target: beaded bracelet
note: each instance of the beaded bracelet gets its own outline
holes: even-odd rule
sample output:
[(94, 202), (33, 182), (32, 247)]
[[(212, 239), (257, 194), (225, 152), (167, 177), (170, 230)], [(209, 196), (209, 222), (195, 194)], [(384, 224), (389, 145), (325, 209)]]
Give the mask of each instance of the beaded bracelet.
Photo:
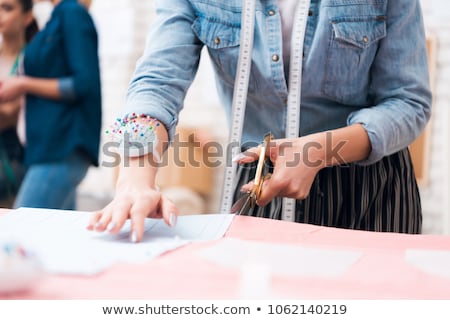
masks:
[(150, 153), (154, 155), (156, 161), (160, 162), (160, 156), (156, 148), (158, 144), (158, 139), (155, 131), (156, 127), (160, 126), (160, 122), (156, 119), (145, 114), (139, 115), (133, 112), (130, 116), (123, 118), (117, 118), (105, 133), (109, 136), (111, 141), (118, 143), (124, 155), (131, 157), (138, 157)]

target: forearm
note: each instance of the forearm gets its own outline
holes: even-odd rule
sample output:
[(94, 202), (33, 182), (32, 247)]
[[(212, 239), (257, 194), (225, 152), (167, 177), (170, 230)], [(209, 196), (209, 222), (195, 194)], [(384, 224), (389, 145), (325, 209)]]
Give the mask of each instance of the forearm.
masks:
[[(122, 158), (117, 185), (119, 187), (128, 183), (137, 181), (154, 189), (155, 187), (155, 180), (158, 168), (159, 160), (167, 148), (168, 142), (168, 133), (165, 127), (156, 120), (152, 121), (153, 126), (157, 143), (153, 144), (153, 151), (144, 155), (137, 157)], [(137, 120), (144, 126), (148, 125), (146, 118), (141, 118)]]
[(54, 99), (60, 99), (61, 95), (59, 87), (59, 79), (53, 79), (37, 78), (25, 76), (20, 77), (21, 85), (21, 91), (25, 94), (30, 94), (45, 98)]
[(311, 141), (316, 141), (319, 143), (318, 147), (311, 149), (316, 150), (315, 155), (311, 155), (313, 160), (318, 158), (320, 159), (321, 167), (326, 167), (361, 161), (366, 159), (369, 155), (371, 151), (371, 144), (367, 133), (361, 124), (356, 124), (333, 130), (314, 134), (318, 136)]

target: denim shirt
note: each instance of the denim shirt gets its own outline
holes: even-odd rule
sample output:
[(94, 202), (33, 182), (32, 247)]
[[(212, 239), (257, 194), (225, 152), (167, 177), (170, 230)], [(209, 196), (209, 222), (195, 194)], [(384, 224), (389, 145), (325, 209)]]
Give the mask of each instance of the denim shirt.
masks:
[[(300, 132), (302, 136), (317, 132), (334, 129), (357, 123), (362, 124), (368, 133), (372, 148), (371, 155), (360, 164), (370, 164), (406, 147), (420, 134), (430, 116), (431, 105), (425, 36), (419, 0), (312, 0), (308, 17), (304, 47)], [(207, 46), (215, 72), (219, 96), (230, 121), (234, 81), (240, 42), (242, 0), (155, 0), (157, 18), (149, 35), (144, 53), (139, 60), (128, 91), (125, 113), (145, 113), (157, 118), (164, 124), (172, 137), (186, 93), (196, 73), (202, 47)], [(257, 0), (254, 47), (242, 143), (260, 142), (264, 134), (270, 131), (277, 138), (284, 138), (285, 132), (288, 87), (283, 65), (281, 21), (276, 0)]]

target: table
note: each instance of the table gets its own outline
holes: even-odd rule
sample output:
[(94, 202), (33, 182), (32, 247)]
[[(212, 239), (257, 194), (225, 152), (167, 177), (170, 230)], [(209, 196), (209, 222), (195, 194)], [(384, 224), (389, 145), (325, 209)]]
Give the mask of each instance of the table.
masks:
[[(282, 299), (450, 299), (450, 278), (445, 278), (426, 273), (404, 261), (405, 249), (450, 250), (450, 237), (430, 235), (411, 235), (357, 231), (286, 222), (252, 217), (237, 216), (225, 236), (247, 240), (266, 241), (279, 244), (296, 244), (308, 247), (358, 250), (364, 254), (345, 274), (337, 278), (271, 276), (271, 291), (274, 298)], [(7, 297), (14, 299), (238, 299), (240, 290), (240, 270), (223, 267), (201, 258), (197, 253), (207, 247), (214, 245), (214, 242), (190, 244), (142, 264), (119, 264), (96, 276), (91, 277), (73, 276), (46, 276), (32, 291)]]

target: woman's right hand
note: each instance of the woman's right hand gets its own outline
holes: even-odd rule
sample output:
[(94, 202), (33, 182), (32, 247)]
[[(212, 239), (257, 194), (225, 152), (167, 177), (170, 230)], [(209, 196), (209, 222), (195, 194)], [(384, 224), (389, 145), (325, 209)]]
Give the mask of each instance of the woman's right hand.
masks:
[(104, 208), (93, 215), (88, 226), (88, 230), (102, 232), (106, 231), (114, 234), (119, 232), (127, 219), (131, 220), (130, 240), (133, 242), (138, 242), (142, 239), (144, 232), (144, 221), (146, 217), (157, 218), (162, 218), (170, 226), (174, 226), (177, 220), (178, 210), (174, 203), (158, 191), (151, 187), (146, 181), (140, 180), (123, 179), (117, 185), (115, 198)]
[(168, 225), (173, 227), (176, 223), (178, 214), (178, 209), (173, 202), (163, 195), (155, 186), (155, 181), (159, 160), (159, 155), (163, 153), (168, 140), (167, 130), (157, 119), (136, 116), (132, 121), (140, 124), (143, 129), (148, 128), (150, 124), (157, 138), (153, 141), (142, 141), (142, 143), (153, 143), (153, 152), (137, 157), (130, 157), (122, 161), (118, 179), (116, 186), (116, 193), (114, 199), (104, 208), (93, 215), (87, 227), (88, 230), (102, 232), (106, 231), (114, 234), (119, 232), (127, 219), (131, 219), (130, 241), (137, 242), (142, 239), (144, 232), (144, 222), (146, 217), (155, 218), (162, 218)]
[(0, 83), (0, 102), (7, 102), (12, 101), (18, 98), (23, 94), (24, 94), (24, 77), (13, 76), (15, 77), (10, 77), (6, 79), (3, 79)]

